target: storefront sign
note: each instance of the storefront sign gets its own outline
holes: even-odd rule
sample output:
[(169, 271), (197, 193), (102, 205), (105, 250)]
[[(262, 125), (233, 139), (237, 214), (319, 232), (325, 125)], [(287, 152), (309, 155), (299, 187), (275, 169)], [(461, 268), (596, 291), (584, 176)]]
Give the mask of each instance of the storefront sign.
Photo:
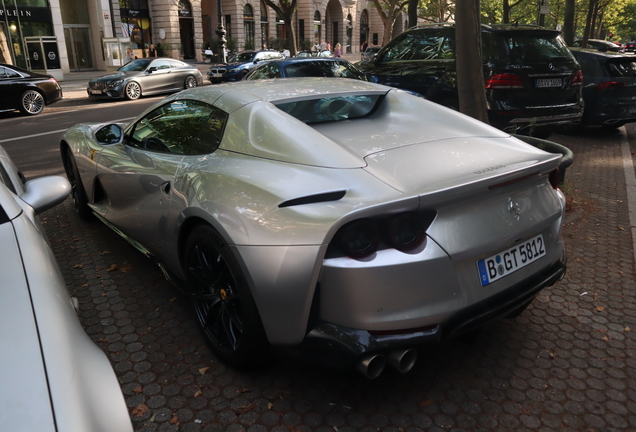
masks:
[(8, 19), (10, 21), (25, 21), (48, 22), (52, 22), (52, 16), (49, 8), (45, 7), (37, 7), (21, 6), (18, 8), (7, 6), (4, 8), (0, 7), (0, 20)]
[(149, 11), (146, 9), (120, 9), (120, 13), (121, 17), (132, 18), (149, 18)]

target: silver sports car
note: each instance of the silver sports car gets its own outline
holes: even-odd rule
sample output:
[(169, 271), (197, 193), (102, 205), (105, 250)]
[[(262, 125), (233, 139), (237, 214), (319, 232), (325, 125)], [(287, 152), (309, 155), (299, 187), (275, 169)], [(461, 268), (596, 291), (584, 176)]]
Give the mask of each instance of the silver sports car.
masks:
[(134, 60), (121, 67), (114, 73), (90, 80), (87, 89), (88, 95), (93, 98), (118, 99), (124, 99), (134, 100), (142, 96), (179, 91), (196, 87), (202, 84), (202, 75), (196, 66), (181, 61), (168, 58), (147, 58)]
[(192, 299), (199, 324), (216, 354), (225, 361), (240, 366), (262, 360), (270, 346), (284, 347), (318, 360), (340, 365), (355, 364), (369, 376), (378, 376), (386, 363), (404, 372), (412, 367), (416, 357), (415, 347), (467, 332), (492, 319), (519, 314), (542, 289), (564, 276), (566, 259), (561, 229), (565, 200), (558, 187), (558, 167), (562, 156), (541, 151), (500, 131), (441, 106), (393, 88), (357, 80), (317, 78), (248, 81), (180, 92), (153, 106), (129, 124), (76, 124), (61, 139), (61, 153), (80, 216), (94, 215), (159, 262), (167, 275)]
[(84, 331), (78, 319), (63, 278), (36, 215), (65, 200), (71, 191), (71, 186), (65, 178), (57, 176), (39, 178), (23, 183), (21, 176), (5, 151), (0, 146), (0, 268), (0, 348), (0, 431), (76, 432), (101, 431), (132, 432), (132, 427), (121, 390), (113, 369), (103, 352), (95, 345)]

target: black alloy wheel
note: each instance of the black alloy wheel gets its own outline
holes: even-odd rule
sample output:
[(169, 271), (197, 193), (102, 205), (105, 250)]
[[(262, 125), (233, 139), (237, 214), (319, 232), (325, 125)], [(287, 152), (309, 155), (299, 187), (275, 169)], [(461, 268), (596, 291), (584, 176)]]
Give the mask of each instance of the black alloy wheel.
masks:
[(88, 205), (88, 199), (80, 178), (79, 172), (75, 163), (73, 154), (70, 148), (66, 147), (62, 151), (62, 155), (63, 163), (67, 178), (72, 187), (72, 191), (71, 193), (73, 198), (76, 211), (81, 220), (92, 220), (93, 218), (92, 210)]
[(207, 225), (198, 225), (190, 234), (184, 250), (184, 269), (187, 287), (193, 302), (197, 321), (214, 352), (223, 361), (234, 366), (245, 367), (255, 366), (265, 360), (269, 345), (256, 306), (245, 279), (237, 262), (226, 243), (216, 231)]

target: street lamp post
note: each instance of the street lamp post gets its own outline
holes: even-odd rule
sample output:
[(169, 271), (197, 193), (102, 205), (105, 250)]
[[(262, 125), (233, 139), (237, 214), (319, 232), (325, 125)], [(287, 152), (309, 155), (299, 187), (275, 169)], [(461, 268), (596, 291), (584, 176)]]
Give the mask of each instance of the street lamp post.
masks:
[(227, 40), (226, 39), (226, 31), (223, 24), (222, 4), (222, 0), (217, 0), (218, 8), (218, 14), (219, 26), (215, 33), (219, 36), (220, 48), (220, 53), (222, 62), (226, 64), (226, 58), (225, 49)]

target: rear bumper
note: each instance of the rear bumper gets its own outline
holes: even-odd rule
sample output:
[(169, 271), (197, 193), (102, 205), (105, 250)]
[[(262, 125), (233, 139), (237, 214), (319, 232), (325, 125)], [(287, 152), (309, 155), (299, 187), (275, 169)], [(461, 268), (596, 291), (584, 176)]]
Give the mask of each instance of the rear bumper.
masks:
[(561, 114), (537, 116), (535, 117), (523, 116), (519, 116), (497, 113), (489, 113), (490, 121), (492, 125), (502, 128), (513, 126), (518, 133), (519, 132), (531, 127), (535, 127), (554, 126), (575, 124), (581, 121), (582, 115), (582, 109), (574, 112)]
[(373, 332), (345, 327), (323, 321), (316, 323), (307, 334), (303, 342), (291, 350), (310, 361), (322, 365), (344, 367), (352, 364), (366, 354), (381, 353), (403, 348), (411, 348), (436, 343), (453, 338), (490, 322), (506, 316), (530, 302), (545, 288), (554, 284), (566, 274), (566, 260), (556, 263), (531, 277), (512, 286), (490, 297), (456, 312), (441, 323), (421, 328), (394, 332)]

